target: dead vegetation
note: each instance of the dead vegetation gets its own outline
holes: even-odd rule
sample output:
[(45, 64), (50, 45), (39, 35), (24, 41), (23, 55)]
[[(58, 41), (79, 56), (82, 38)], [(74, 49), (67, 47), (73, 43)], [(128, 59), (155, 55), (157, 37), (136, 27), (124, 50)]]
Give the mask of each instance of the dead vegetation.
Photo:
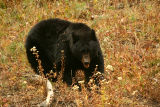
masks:
[(17, 106), (28, 106), (35, 105), (42, 102), (46, 97), (46, 92), (45, 87), (38, 79), (37, 81), (33, 79), (32, 78), (33, 74), (27, 76), (27, 75), (23, 73), (15, 72), (4, 71), (0, 73), (1, 86), (0, 91), (0, 102), (1, 106), (6, 107), (10, 106), (8, 105)]
[(95, 87), (92, 91), (88, 91), (82, 84), (82, 91), (80, 92), (72, 89), (61, 82), (53, 83), (53, 86), (58, 90), (55, 90), (55, 97), (52, 106), (68, 106), (66, 105), (75, 106), (84, 106), (88, 107), (93, 106), (95, 107), (100, 106), (108, 107), (113, 106), (128, 106), (130, 107), (135, 106), (156, 107), (160, 106), (160, 39), (160, 4), (159, 0), (138, 0), (130, 2), (129, 0), (121, 0), (122, 2), (115, 0), (100, 0), (102, 1), (94, 0), (58, 0), (37, 0), (33, 1), (29, 0), (14, 0), (10, 1), (6, 0), (0, 0), (0, 23), (1, 21), (0, 30), (0, 75), (0, 104), (2, 107), (6, 107), (14, 105), (17, 106), (26, 106), (34, 104), (37, 102), (44, 100), (45, 96), (43, 85), (36, 82), (32, 82), (24, 76), (27, 74), (33, 74), (32, 70), (29, 65), (25, 54), (24, 43), (27, 34), (31, 27), (41, 20), (44, 19), (56, 17), (76, 22), (83, 22), (95, 29), (103, 51), (105, 63), (105, 77), (107, 81), (102, 86), (98, 93)]

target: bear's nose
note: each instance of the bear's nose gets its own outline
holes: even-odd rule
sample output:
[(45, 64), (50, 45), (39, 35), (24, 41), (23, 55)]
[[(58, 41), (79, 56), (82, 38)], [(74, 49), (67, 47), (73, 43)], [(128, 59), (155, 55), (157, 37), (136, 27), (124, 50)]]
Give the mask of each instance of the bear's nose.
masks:
[(85, 68), (89, 68), (90, 64), (90, 55), (88, 54), (84, 54), (82, 57), (82, 61), (83, 65)]
[(88, 62), (84, 62), (85, 65), (88, 65), (90, 63)]

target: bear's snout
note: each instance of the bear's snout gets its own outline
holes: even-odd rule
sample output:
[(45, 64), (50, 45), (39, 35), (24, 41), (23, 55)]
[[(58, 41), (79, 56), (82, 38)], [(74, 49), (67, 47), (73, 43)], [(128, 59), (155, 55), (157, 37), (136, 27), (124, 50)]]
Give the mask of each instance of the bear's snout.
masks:
[(82, 57), (82, 61), (83, 65), (85, 68), (89, 68), (90, 64), (90, 55), (88, 54), (84, 54)]

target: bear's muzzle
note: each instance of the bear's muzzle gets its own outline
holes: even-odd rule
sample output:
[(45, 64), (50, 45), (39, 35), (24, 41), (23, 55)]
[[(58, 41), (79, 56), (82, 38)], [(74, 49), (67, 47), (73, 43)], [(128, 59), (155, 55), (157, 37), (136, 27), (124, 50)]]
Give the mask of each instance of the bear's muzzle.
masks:
[(90, 55), (88, 54), (84, 54), (82, 57), (82, 61), (83, 65), (85, 68), (89, 68), (90, 64)]

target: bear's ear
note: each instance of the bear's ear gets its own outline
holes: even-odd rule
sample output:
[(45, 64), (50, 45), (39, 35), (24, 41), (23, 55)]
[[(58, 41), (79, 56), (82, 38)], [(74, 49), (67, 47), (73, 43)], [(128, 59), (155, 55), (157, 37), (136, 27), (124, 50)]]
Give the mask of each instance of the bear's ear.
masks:
[(91, 34), (92, 40), (97, 41), (96, 35), (94, 30), (92, 28)]

